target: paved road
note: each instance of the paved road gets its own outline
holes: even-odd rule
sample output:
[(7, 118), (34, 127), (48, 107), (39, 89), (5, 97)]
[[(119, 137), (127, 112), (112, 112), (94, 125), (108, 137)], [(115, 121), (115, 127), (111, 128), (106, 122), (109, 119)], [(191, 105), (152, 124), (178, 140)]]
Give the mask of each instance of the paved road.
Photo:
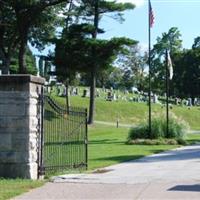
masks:
[(200, 145), (194, 145), (192, 146), (182, 147), (178, 149), (142, 158), (137, 160), (119, 164), (108, 167), (91, 174), (86, 174), (66, 175), (54, 177), (51, 182), (40, 188), (36, 189), (15, 199), (68, 199), (72, 200), (83, 199), (133, 199), (131, 200), (138, 199), (189, 199), (187, 200), (196, 199), (200, 200)]
[[(117, 127), (117, 121), (116, 123), (112, 122), (100, 121), (95, 121), (96, 124), (101, 124), (106, 125), (113, 126)], [(118, 126), (121, 127), (125, 127), (128, 128), (133, 127), (136, 125), (130, 124), (126, 124), (118, 123)]]

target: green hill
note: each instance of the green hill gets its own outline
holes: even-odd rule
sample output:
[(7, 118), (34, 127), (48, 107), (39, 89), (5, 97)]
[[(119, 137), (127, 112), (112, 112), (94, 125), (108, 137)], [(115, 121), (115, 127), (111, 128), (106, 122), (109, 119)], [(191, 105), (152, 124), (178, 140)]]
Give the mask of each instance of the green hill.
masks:
[[(112, 122), (116, 123), (118, 117), (119, 119), (119, 123), (126, 124), (137, 124), (140, 122), (148, 119), (148, 105), (145, 103), (141, 103), (125, 101), (119, 100), (121, 101), (106, 101), (105, 99), (101, 98), (96, 98), (95, 120), (99, 121)], [(189, 108), (185, 106), (177, 106), (173, 105), (173, 106), (170, 110), (170, 112), (174, 113), (176, 116), (184, 120), (189, 124), (191, 129), (196, 130), (200, 130), (200, 107), (193, 107)], [(73, 106), (77, 106), (86, 107), (88, 108), (89, 104), (89, 98), (83, 98), (79, 96), (71, 96), (70, 98), (72, 107)], [(161, 105), (157, 104), (152, 104), (152, 112), (153, 114), (165, 112), (165, 108)], [(65, 98), (63, 97), (56, 97), (56, 98), (60, 103), (64, 104), (65, 102)]]

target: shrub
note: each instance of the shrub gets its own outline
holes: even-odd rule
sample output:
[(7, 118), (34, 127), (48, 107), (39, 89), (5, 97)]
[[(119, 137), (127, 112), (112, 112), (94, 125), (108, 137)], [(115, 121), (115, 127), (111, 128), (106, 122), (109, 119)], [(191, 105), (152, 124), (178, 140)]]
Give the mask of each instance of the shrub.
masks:
[[(163, 126), (165, 123), (163, 119), (161, 118), (154, 118), (152, 121), (151, 132), (151, 136), (150, 134), (148, 138), (150, 139), (154, 139), (163, 138), (165, 137), (165, 130)], [(147, 125), (148, 127), (148, 124)]]
[(159, 138), (161, 139), (140, 139), (130, 140), (126, 143), (129, 144), (145, 145), (175, 145), (179, 144), (185, 144), (185, 142), (183, 143), (183, 141), (182, 140), (178, 141), (175, 139), (165, 139)]
[(148, 136), (148, 125), (146, 124), (141, 124), (141, 125), (134, 127), (131, 128), (129, 132), (128, 139), (128, 140), (137, 139), (146, 139), (150, 138)]
[[(151, 134), (149, 134), (149, 130), (148, 123), (143, 123), (139, 125), (136, 127), (131, 128), (128, 135), (128, 139), (129, 143), (135, 143), (131, 140), (142, 139), (158, 140), (153, 142), (154, 143), (158, 142), (156, 143), (168, 144), (166, 143), (173, 144), (185, 144), (184, 140), (185, 138), (186, 132), (189, 127), (186, 122), (183, 121), (178, 118), (173, 114), (171, 114), (169, 120), (169, 125), (168, 123), (169, 129), (168, 133), (167, 135), (166, 128), (166, 120), (164, 115), (160, 115), (153, 117), (152, 122), (152, 129)], [(161, 140), (163, 139), (168, 139), (168, 142)], [(152, 142), (147, 142), (150, 143)]]

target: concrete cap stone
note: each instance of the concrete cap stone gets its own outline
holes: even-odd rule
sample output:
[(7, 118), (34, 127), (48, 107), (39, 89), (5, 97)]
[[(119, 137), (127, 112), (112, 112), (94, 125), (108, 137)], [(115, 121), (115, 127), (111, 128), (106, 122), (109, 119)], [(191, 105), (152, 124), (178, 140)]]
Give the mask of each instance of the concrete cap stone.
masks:
[(12, 82), (17, 83), (19, 84), (20, 83), (29, 83), (29, 82), (43, 85), (45, 83), (45, 79), (40, 77), (35, 76), (26, 74), (15, 74), (13, 75), (0, 75), (0, 84), (3, 83), (7, 82), (6, 83)]

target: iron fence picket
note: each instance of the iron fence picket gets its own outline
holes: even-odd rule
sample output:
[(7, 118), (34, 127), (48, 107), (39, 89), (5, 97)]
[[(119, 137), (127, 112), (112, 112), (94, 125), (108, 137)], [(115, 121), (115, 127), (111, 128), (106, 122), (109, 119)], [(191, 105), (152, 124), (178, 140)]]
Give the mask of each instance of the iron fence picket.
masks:
[(87, 139), (87, 110), (82, 108), (70, 107), (67, 109), (57, 103), (52, 97), (44, 95), (42, 105), (44, 108), (44, 112), (42, 117), (43, 125), (43, 132), (41, 137), (42, 141), (41, 152), (42, 157), (40, 163), (40, 168), (44, 171), (46, 175), (50, 175), (56, 172), (66, 171), (70, 169), (76, 169), (87, 168), (87, 143), (85, 142)]

